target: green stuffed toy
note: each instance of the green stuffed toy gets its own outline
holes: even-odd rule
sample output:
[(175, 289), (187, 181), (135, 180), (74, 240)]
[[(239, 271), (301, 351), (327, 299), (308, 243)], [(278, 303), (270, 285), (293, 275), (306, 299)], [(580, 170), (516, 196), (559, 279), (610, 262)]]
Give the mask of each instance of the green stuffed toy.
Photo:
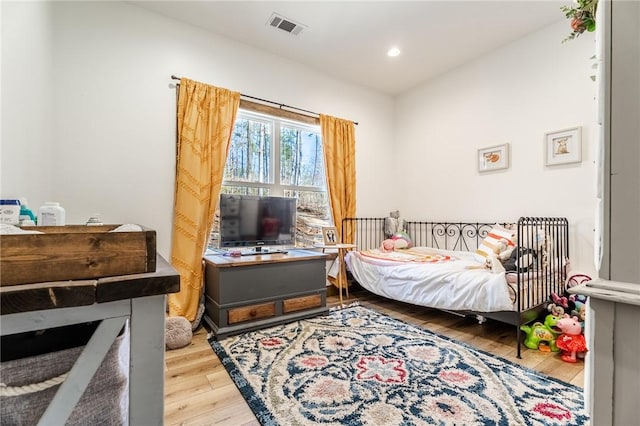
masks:
[(536, 322), (531, 326), (527, 325), (523, 325), (519, 328), (527, 334), (523, 344), (528, 348), (533, 349), (537, 349), (543, 352), (558, 352), (559, 349), (556, 345), (556, 340), (562, 331), (556, 327), (556, 323), (562, 318), (554, 315), (547, 315), (545, 319), (544, 323)]

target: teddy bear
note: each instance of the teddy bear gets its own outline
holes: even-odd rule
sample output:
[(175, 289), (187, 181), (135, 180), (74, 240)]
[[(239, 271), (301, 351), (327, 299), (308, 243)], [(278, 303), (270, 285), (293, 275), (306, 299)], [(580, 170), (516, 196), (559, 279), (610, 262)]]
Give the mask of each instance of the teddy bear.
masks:
[(506, 260), (510, 257), (514, 247), (510, 247), (507, 239), (502, 238), (495, 244), (494, 251), (497, 258), (502, 262)]
[(386, 238), (389, 239), (395, 234), (399, 232), (406, 232), (406, 224), (405, 220), (400, 217), (399, 210), (395, 210), (390, 212), (390, 216), (385, 219), (384, 226), (384, 233)]

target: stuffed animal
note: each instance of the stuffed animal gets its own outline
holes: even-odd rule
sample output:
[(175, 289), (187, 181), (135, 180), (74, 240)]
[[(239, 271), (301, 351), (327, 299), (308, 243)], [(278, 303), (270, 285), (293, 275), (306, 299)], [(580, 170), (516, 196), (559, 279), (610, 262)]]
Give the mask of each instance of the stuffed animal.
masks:
[(392, 252), (395, 250), (395, 241), (391, 239), (385, 239), (381, 244), (380, 250), (385, 253)]
[(574, 315), (578, 317), (580, 321), (584, 323), (584, 322), (586, 318), (586, 305), (579, 302), (575, 302), (576, 304), (576, 310), (572, 311), (572, 316)]
[(505, 272), (505, 269), (502, 264), (496, 256), (490, 255), (486, 257), (485, 263), (485, 267), (491, 271), (493, 273), (501, 273)]
[(587, 296), (579, 294), (570, 294), (569, 296), (569, 300), (573, 301), (576, 305), (578, 308), (579, 304), (586, 304), (587, 300)]
[(560, 296), (555, 293), (552, 293), (552, 299), (554, 303), (560, 306), (564, 309), (569, 309), (569, 299), (565, 296)]
[(556, 293), (552, 293), (551, 297), (554, 304), (558, 306), (563, 308), (564, 310), (563, 314), (569, 314), (574, 315), (572, 314), (576, 309), (576, 305), (573, 298), (565, 292), (565, 295), (561, 296), (557, 295)]
[(566, 362), (571, 363), (577, 363), (577, 354), (584, 354), (587, 350), (585, 337), (582, 333), (582, 327), (578, 317), (565, 314), (565, 317), (556, 322), (556, 326), (562, 330), (562, 334), (557, 338), (556, 343), (557, 347), (562, 350), (561, 359)]
[(509, 245), (508, 239), (502, 238), (494, 244), (493, 253), (489, 253), (486, 257), (485, 267), (493, 273), (501, 273), (506, 271), (503, 264), (511, 255), (515, 247)]
[(509, 246), (509, 242), (506, 238), (502, 238), (495, 244), (494, 251), (497, 258), (502, 262), (506, 261), (511, 255), (515, 247), (513, 246)]
[(516, 249), (512, 250), (508, 258), (504, 260), (503, 265), (507, 272), (527, 272), (530, 268), (535, 267), (535, 263), (537, 259), (537, 253), (533, 250), (527, 248), (519, 247)]
[(384, 240), (381, 245), (380, 249), (384, 252), (391, 252), (396, 250), (403, 249), (411, 248), (412, 244), (411, 240), (409, 236), (406, 232), (396, 232), (389, 238)]
[(402, 231), (398, 231), (391, 236), (391, 238), (395, 243), (396, 249), (401, 248), (411, 248), (413, 245), (410, 237), (406, 232)]
[(564, 317), (565, 314), (569, 314), (572, 317), (577, 317), (581, 324), (582, 329), (584, 332), (584, 323), (586, 315), (586, 296), (581, 295), (569, 294), (565, 292), (565, 296), (559, 296), (552, 292), (552, 297), (553, 303), (551, 303), (547, 306), (547, 310), (556, 316)]
[(584, 329), (586, 317), (586, 305), (581, 302), (576, 301), (575, 303), (575, 307), (576, 308), (571, 311), (570, 316), (576, 316), (580, 322), (582, 330), (583, 334), (584, 333)]
[(527, 325), (523, 325), (519, 328), (526, 333), (526, 337), (523, 343), (527, 347), (531, 349), (537, 349), (543, 352), (555, 352), (559, 351), (556, 341), (561, 332), (556, 326), (556, 322), (562, 318), (551, 315), (547, 315), (544, 323), (536, 322), (531, 326)]
[(552, 303), (547, 306), (547, 310), (553, 315), (558, 317), (562, 317), (566, 313), (564, 307), (554, 304), (556, 303)]
[(404, 219), (400, 218), (400, 214), (398, 210), (390, 211), (390, 216), (385, 219), (384, 228), (385, 238), (392, 238), (393, 235), (399, 232), (406, 232), (406, 223)]
[[(580, 320), (584, 322), (586, 311), (585, 305), (587, 301), (587, 297), (579, 294), (569, 294), (568, 296), (569, 313), (572, 315), (578, 316)], [(567, 278), (565, 284), (566, 288), (568, 289), (581, 284), (591, 281), (591, 277), (583, 273), (572, 270), (571, 264), (569, 259), (566, 259), (565, 263), (566, 267)]]

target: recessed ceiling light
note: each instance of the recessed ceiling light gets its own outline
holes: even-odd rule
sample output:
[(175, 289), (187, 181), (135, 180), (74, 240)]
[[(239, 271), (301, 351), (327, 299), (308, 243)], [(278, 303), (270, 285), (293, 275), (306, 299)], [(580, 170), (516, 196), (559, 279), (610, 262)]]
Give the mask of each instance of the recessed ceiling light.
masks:
[(390, 57), (395, 57), (399, 55), (400, 55), (401, 52), (400, 49), (395, 46), (388, 50), (387, 55)]

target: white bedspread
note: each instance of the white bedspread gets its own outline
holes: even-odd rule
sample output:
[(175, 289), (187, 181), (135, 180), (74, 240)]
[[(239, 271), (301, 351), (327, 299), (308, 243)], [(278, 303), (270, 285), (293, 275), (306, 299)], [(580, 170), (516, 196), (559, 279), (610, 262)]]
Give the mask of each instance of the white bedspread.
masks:
[[(434, 254), (423, 259), (397, 252), (390, 255), (376, 249), (363, 252), (353, 251), (348, 253), (346, 258), (347, 266), (359, 284), (373, 293), (392, 299), (423, 306), (441, 309), (458, 310), (470, 310), (478, 312), (513, 311), (514, 307), (510, 295), (504, 272), (495, 274), (483, 267), (485, 259), (475, 253), (424, 248), (414, 248), (410, 253), (423, 253)], [(447, 260), (446, 255), (452, 259)]]

